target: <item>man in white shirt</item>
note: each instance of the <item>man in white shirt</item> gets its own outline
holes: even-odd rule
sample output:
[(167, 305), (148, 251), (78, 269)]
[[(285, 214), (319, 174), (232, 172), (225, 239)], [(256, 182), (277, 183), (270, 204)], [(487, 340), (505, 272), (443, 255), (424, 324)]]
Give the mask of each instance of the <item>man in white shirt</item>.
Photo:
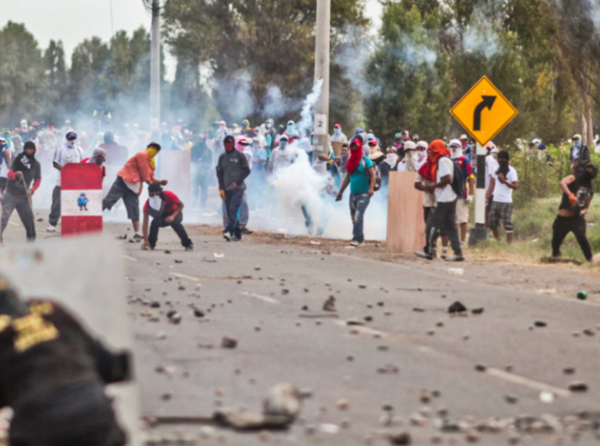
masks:
[(430, 260), (434, 258), (436, 243), (440, 230), (444, 229), (450, 241), (454, 255), (444, 260), (451, 262), (464, 261), (456, 224), (456, 203), (458, 197), (452, 186), (454, 171), (454, 162), (450, 159), (451, 154), (442, 140), (435, 140), (430, 145), (428, 151), (428, 158), (434, 183), (423, 187), (424, 192), (435, 192), (437, 205), (427, 223), (426, 234), (426, 245), (423, 251), (414, 253), (420, 257)]
[(499, 233), (498, 228), (501, 220), (505, 229), (508, 243), (512, 243), (512, 234), (513, 230), (512, 217), (513, 204), (512, 199), (512, 191), (518, 189), (518, 176), (516, 170), (508, 164), (510, 158), (508, 152), (504, 151), (500, 151), (498, 155), (498, 161), (499, 167), (493, 174), (486, 195), (486, 199), (492, 202), (489, 219), (490, 227), (496, 239), (499, 240)]
[[(487, 191), (492, 178), (492, 175), (498, 170), (499, 166), (496, 160), (499, 150), (495, 146), (490, 148), (488, 145), (488, 154), (485, 159), (485, 190)], [(491, 198), (487, 203), (485, 211), (485, 224), (489, 229), (489, 217), (493, 200), (493, 194)]]
[(62, 145), (56, 149), (53, 161), (53, 167), (59, 171), (57, 183), (53, 191), (51, 210), (49, 217), (49, 222), (50, 226), (47, 228), (47, 232), (56, 232), (56, 227), (61, 215), (61, 171), (66, 164), (73, 163), (80, 163), (83, 158), (83, 150), (76, 144), (77, 134), (73, 131), (69, 131), (66, 135), (65, 140)]

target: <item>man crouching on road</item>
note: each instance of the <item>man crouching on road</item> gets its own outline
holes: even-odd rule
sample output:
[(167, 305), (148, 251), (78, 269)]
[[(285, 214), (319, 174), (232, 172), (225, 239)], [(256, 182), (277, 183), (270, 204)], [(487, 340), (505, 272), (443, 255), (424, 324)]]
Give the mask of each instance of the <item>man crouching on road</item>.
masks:
[(127, 380), (129, 372), (129, 359), (127, 353), (112, 354), (98, 341), (90, 336), (75, 318), (60, 305), (50, 301), (35, 301), (23, 302), (16, 291), (0, 275), (0, 374), (0, 407), (11, 407), (14, 413), (10, 427), (9, 446), (69, 446), (73, 445), (100, 446), (122, 446), (126, 444), (125, 434), (118, 425), (109, 399), (104, 392), (105, 385)]
[[(186, 232), (182, 224), (183, 216), (182, 212), (184, 205), (178, 197), (172, 192), (168, 191), (164, 191), (159, 183), (154, 183), (149, 186), (149, 197), (143, 209), (144, 213), (143, 229), (144, 243), (141, 248), (144, 250), (155, 249), (158, 238), (159, 228), (164, 227), (171, 226), (179, 237), (186, 251), (193, 251), (193, 245)], [(148, 233), (149, 221), (149, 216), (154, 217)]]

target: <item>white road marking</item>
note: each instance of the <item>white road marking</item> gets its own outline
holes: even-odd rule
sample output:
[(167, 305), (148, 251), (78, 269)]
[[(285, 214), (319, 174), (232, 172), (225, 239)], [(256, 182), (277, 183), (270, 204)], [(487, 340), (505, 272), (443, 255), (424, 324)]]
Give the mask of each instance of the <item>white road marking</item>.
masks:
[(269, 297), (257, 294), (258, 293), (248, 292), (242, 292), (243, 295), (247, 295), (271, 304), (279, 304), (280, 302), (279, 300)]
[(171, 272), (171, 275), (185, 279), (187, 279), (193, 281), (199, 281), (203, 280), (203, 279), (196, 277), (189, 276), (184, 274), (173, 272)]
[(500, 369), (492, 368), (487, 368), (486, 373), (501, 379), (505, 380), (541, 391), (548, 391), (558, 396), (565, 398), (571, 395), (569, 391), (547, 384), (513, 374)]
[(334, 323), (339, 326), (348, 327), (349, 329), (358, 331), (361, 334), (374, 335), (378, 335), (382, 337), (386, 337), (390, 335), (390, 333), (385, 332), (373, 329), (365, 326), (357, 325), (348, 325), (346, 321), (335, 321)]
[(124, 255), (123, 256), (124, 258), (135, 262), (139, 260), (137, 259), (136, 259), (130, 256)]

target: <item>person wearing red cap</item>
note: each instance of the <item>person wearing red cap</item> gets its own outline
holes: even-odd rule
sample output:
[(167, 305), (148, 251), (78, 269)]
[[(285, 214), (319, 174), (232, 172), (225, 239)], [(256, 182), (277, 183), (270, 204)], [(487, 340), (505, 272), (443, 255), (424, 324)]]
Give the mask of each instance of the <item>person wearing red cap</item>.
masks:
[(353, 239), (349, 246), (356, 247), (361, 246), (364, 242), (364, 215), (374, 193), (375, 184), (377, 176), (375, 172), (374, 163), (367, 157), (363, 157), (363, 144), (360, 139), (355, 139), (350, 146), (350, 157), (346, 165), (348, 173), (345, 178), (335, 201), (341, 201), (346, 188), (350, 185), (350, 206), (351, 216), (353, 223)]
[(451, 158), (451, 154), (442, 140), (434, 140), (428, 148), (428, 160), (431, 170), (431, 177), (433, 184), (423, 186), (423, 190), (427, 192), (435, 192), (437, 205), (427, 223), (426, 232), (426, 244), (423, 251), (414, 253), (419, 257), (430, 260), (436, 257), (435, 250), (437, 238), (440, 234), (440, 230), (444, 229), (450, 241), (454, 255), (444, 260), (452, 262), (464, 261), (456, 223), (456, 203), (458, 197), (452, 186), (454, 171), (454, 164)]
[(347, 143), (348, 139), (346, 135), (342, 132), (342, 128), (340, 124), (335, 124), (334, 127), (334, 131), (332, 136), (331, 137), (331, 141), (334, 142)]

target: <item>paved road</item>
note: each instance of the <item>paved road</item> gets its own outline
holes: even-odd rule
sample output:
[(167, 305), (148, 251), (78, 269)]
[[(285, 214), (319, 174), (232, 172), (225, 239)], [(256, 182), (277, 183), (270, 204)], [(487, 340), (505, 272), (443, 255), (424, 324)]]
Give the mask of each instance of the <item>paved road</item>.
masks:
[[(430, 444), (433, 436), (440, 435), (444, 444), (467, 444), (466, 433), (439, 433), (440, 410), (447, 411), (449, 420), (466, 424), (495, 417), (504, 419), (525, 414), (567, 416), (583, 411), (600, 411), (598, 373), (600, 308), (598, 304), (516, 290), (509, 284), (498, 286), (469, 281), (471, 264), (464, 263), (465, 276), (448, 275), (437, 266), (419, 262), (398, 265), (321, 251), (309, 247), (255, 243), (250, 236), (241, 243), (226, 243), (219, 237), (191, 231), (197, 249), (192, 253), (184, 253), (171, 230), (163, 230), (157, 251), (143, 253), (137, 244), (122, 242), (128, 266), (130, 313), (135, 327), (137, 371), (141, 383), (144, 415), (163, 419), (189, 417), (208, 420), (217, 407), (243, 407), (259, 410), (269, 387), (284, 381), (312, 390), (312, 397), (306, 400), (301, 417), (286, 433), (238, 434), (225, 430), (214, 430), (202, 424), (156, 425), (150, 433), (163, 437), (183, 433), (201, 439), (199, 444), (321, 444), (332, 445), (387, 444), (382, 436), (387, 428), (381, 425), (382, 405), (392, 405), (396, 423), (411, 432), (413, 444)], [(523, 444), (540, 445), (575, 444), (569, 429), (562, 433), (544, 434), (520, 433)], [(470, 309), (484, 308), (481, 315), (451, 316), (446, 308), (457, 299)], [(480, 445), (507, 445), (509, 428), (499, 433), (481, 433)], [(335, 296), (337, 312), (324, 318), (321, 306), (329, 296)], [(572, 381), (583, 381), (590, 386), (586, 393), (572, 393), (567, 390)], [(165, 313), (173, 308), (183, 315), (180, 325), (169, 324)], [(236, 349), (222, 349), (222, 336), (236, 337), (240, 343)], [(126, 225), (111, 225), (104, 231), (114, 237), (126, 233)], [(342, 427), (337, 435), (318, 431), (324, 423)], [(419, 401), (422, 389), (440, 392), (429, 402)], [(590, 432), (583, 432), (577, 444), (598, 444)], [(552, 403), (541, 402), (540, 393), (546, 389), (555, 396)], [(208, 312), (205, 318), (194, 317), (190, 303)], [(365, 326), (348, 326), (345, 322), (353, 317), (364, 321)], [(8, 237), (14, 238), (21, 228), (11, 226)], [(567, 366), (576, 369), (572, 376), (562, 372)], [(342, 399), (349, 403), (345, 411), (337, 406)], [(486, 371), (476, 371), (476, 363), (486, 365)], [(508, 395), (518, 399), (514, 404), (504, 401)], [(145, 305), (158, 300), (160, 309)], [(546, 322), (546, 327), (535, 327), (536, 321)], [(380, 373), (379, 369), (394, 370), (398, 373)]]

